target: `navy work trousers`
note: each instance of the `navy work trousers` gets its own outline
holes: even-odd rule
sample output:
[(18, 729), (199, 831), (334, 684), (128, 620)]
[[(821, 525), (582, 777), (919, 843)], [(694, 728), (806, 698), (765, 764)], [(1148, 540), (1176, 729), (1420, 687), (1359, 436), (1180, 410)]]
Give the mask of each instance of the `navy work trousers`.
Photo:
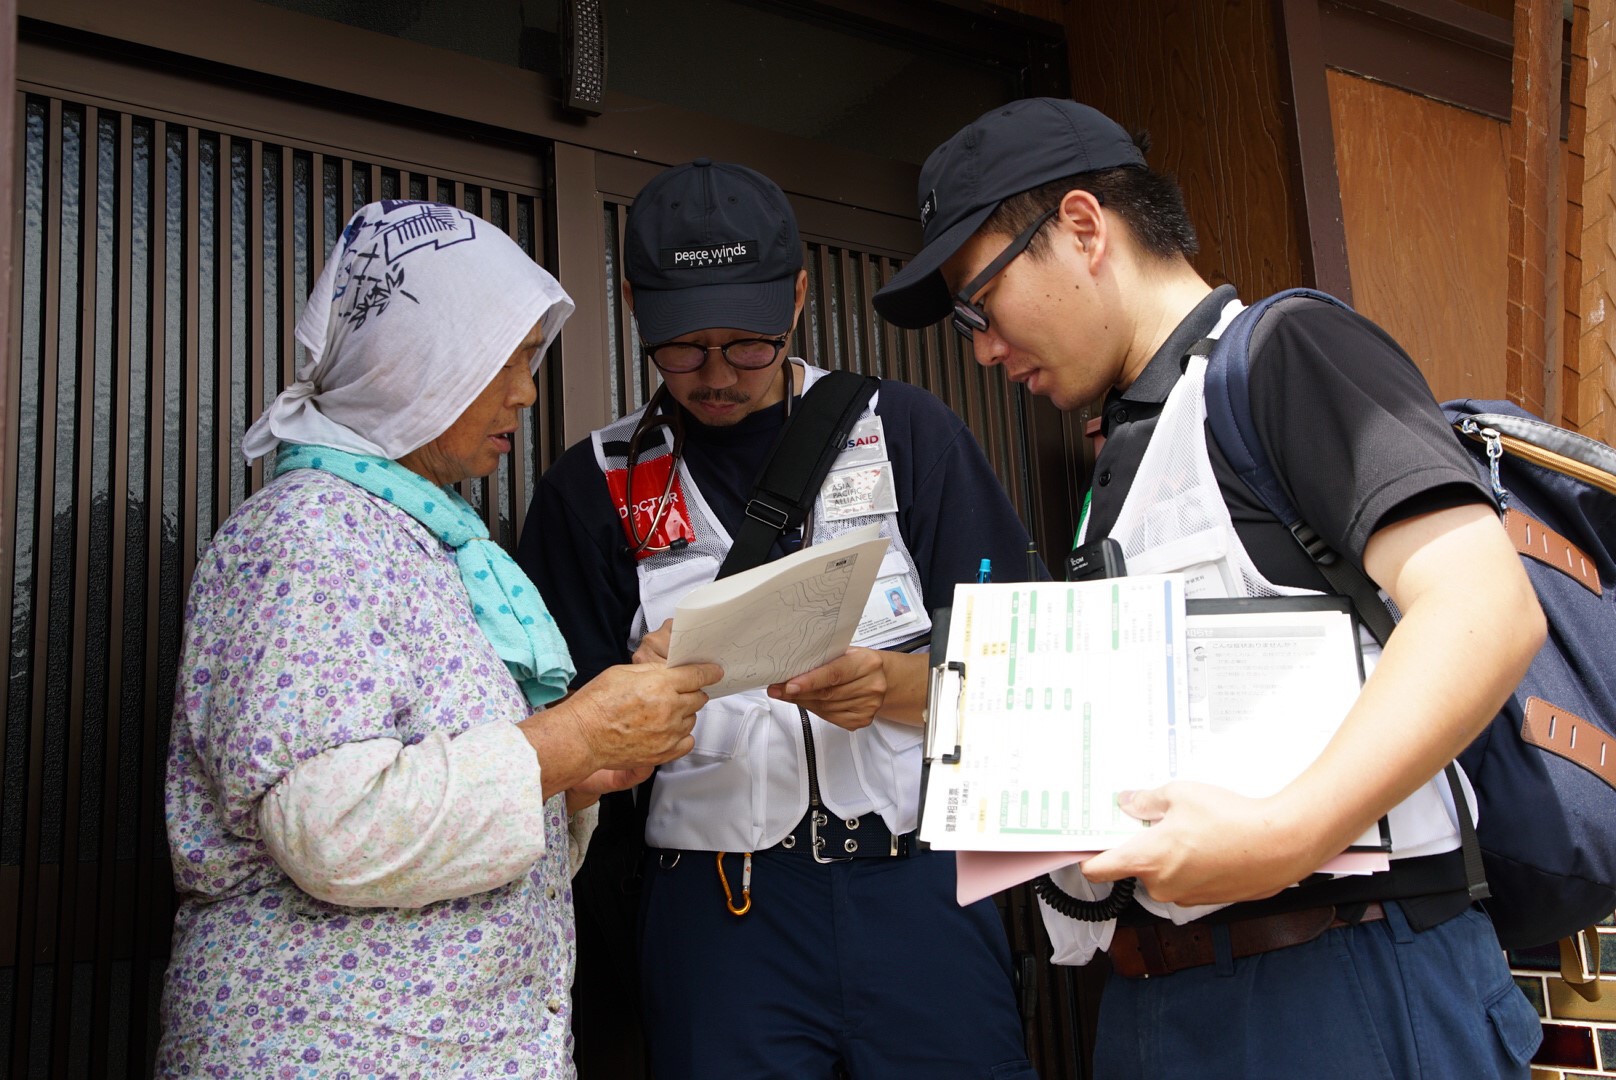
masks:
[[(727, 910), (712, 851), (675, 853), (652, 850), (647, 854), (641, 952), (642, 990), (649, 1053), (657, 1080), (722, 1077), (726, 1080), (814, 1080), (846, 1075), (853, 1080), (1033, 1080), (1012, 989), (1007, 942), (1000, 918), (990, 901), (961, 909), (955, 899), (954, 856), (924, 851), (907, 858), (863, 858), (823, 865), (806, 853), (762, 852), (754, 855), (751, 912), (738, 918)], [(724, 865), (736, 903), (740, 904), (742, 857), (727, 854)]]
[(1387, 919), (1328, 931), (1312, 942), (1236, 960), (1232, 959), (1159, 977), (1132, 979), (1112, 975), (1101, 999), (1094, 1074), (1097, 1080), (1275, 1080), (1306, 1077), (1312, 1080), (1525, 1080), (1541, 1035), (1539, 1018), (1512, 979), (1488, 918), (1475, 908), (1423, 932), (1413, 932), (1396, 903), (1387, 902)]

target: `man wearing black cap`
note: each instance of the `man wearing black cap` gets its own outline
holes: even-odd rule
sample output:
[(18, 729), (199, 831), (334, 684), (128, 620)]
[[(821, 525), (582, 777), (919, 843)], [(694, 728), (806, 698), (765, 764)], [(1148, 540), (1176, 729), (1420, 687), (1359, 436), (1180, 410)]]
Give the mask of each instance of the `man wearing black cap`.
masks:
[[(662, 768), (652, 785), (647, 820), (640, 978), (650, 1060), (658, 1080), (693, 1077), (1030, 1078), (1002, 928), (992, 903), (958, 906), (952, 857), (914, 850), (923, 698), (928, 609), (949, 603), (955, 582), (971, 581), (984, 558), (1013, 569), (1024, 559), (1027, 536), (976, 442), (959, 418), (926, 391), (884, 380), (842, 441), (805, 525), (779, 533), (769, 558), (875, 523), (891, 543), (852, 650), (835, 661), (770, 689), (715, 699), (698, 715), (691, 754)], [(747, 518), (755, 480), (793, 412), (806, 409), (824, 372), (786, 357), (808, 287), (794, 215), (779, 187), (746, 167), (700, 160), (661, 173), (635, 198), (624, 239), (625, 294), (663, 385), (650, 403), (571, 448), (541, 480), (519, 552), (567, 639), (580, 676), (625, 660), (665, 657), (668, 619), (686, 591), (714, 578)], [(886, 600), (891, 590), (911, 599), (900, 612)]]
[[(1485, 914), (1473, 906), (1440, 771), (1489, 721), (1519, 680), (1543, 636), (1542, 614), (1493, 509), (1413, 364), (1384, 332), (1354, 313), (1313, 299), (1282, 300), (1252, 335), (1250, 391), (1258, 435), (1302, 519), (1395, 599), (1404, 616), (1338, 735), (1301, 777), (1270, 798), (1248, 799), (1210, 785), (1179, 783), (1118, 797), (1123, 810), (1154, 825), (1126, 843), (1053, 876), (1066, 890), (1092, 897), (1124, 877), (1138, 878), (1136, 898), (1115, 923), (1079, 923), (1044, 907), (1058, 962), (1083, 963), (1102, 947), (1112, 959), (1095, 1052), (1096, 1077), (1523, 1077), (1538, 1039), (1536, 1015), (1513, 984)], [(1213, 290), (1190, 265), (1196, 240), (1176, 184), (1146, 168), (1143, 149), (1102, 113), (1070, 101), (1033, 98), (988, 113), (936, 149), (920, 174), (924, 248), (873, 300), (879, 313), (900, 326), (919, 327), (950, 317), (983, 365), (1003, 365), (1009, 378), (1067, 410), (1104, 397), (1104, 437), (1081, 534), (1118, 541), (1130, 572), (1185, 572), (1189, 596), (1269, 596), (1330, 588), (1295, 539), (1234, 474), (1204, 426), (1204, 357), (1189, 355), (1199, 340), (1219, 335), (1241, 307), (1231, 285)], [(1393, 845), (1388, 871), (1338, 880), (1309, 874), (1389, 813)], [(1475, 611), (1488, 611), (1509, 634), (1478, 628)]]

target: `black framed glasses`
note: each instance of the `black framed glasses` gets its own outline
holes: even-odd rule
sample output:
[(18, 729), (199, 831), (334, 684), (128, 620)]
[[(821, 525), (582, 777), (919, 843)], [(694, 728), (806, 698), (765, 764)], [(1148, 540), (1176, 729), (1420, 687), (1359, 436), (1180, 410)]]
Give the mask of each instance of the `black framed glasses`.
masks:
[(985, 331), (989, 325), (988, 314), (972, 299), (1012, 261), (1025, 251), (1037, 233), (1059, 210), (1057, 206), (1048, 209), (1012, 240), (1010, 244), (971, 281), (956, 294), (953, 300), (953, 327), (969, 340), (976, 331)]
[(671, 342), (645, 347), (645, 352), (655, 366), (665, 373), (678, 374), (694, 372), (705, 364), (708, 352), (718, 351), (727, 363), (738, 370), (756, 370), (768, 367), (776, 360), (785, 346), (787, 336), (736, 339), (719, 346), (704, 346), (689, 342)]

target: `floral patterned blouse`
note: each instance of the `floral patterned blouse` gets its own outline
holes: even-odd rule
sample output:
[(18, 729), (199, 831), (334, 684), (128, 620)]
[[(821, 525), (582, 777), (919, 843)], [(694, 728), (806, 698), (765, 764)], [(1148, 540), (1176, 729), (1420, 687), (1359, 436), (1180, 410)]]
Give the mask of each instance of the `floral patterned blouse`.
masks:
[(569, 996), (574, 957), (568, 823), (563, 795), (543, 801), (537, 760), (515, 723), (530, 714), (521, 693), (474, 620), (451, 553), (408, 514), (328, 473), (300, 470), (273, 481), (230, 516), (198, 563), (188, 605), (166, 784), (167, 823), (180, 905), (163, 999), (159, 1075), (278, 1077), (572, 1076)]

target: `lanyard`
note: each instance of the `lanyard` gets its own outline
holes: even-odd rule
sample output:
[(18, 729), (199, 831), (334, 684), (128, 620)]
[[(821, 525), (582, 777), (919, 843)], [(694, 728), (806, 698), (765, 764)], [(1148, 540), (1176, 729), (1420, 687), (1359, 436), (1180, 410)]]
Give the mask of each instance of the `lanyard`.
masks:
[(1081, 542), (1090, 512), (1092, 499), (1092, 487), (1085, 494), (1080, 514), (1080, 518), (1072, 544), (1073, 549), (1077, 548)]

